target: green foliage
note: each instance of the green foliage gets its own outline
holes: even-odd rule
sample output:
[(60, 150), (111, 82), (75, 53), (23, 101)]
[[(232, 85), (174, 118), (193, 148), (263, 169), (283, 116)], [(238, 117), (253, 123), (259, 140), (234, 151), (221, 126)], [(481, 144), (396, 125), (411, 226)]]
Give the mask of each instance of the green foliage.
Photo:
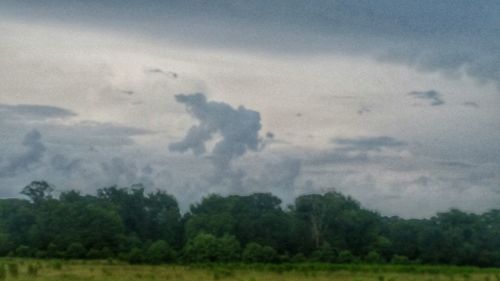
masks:
[(391, 259), (391, 263), (394, 264), (409, 264), (410, 262), (408, 258), (408, 257), (400, 255), (394, 255)]
[(31, 251), (30, 247), (29, 247), (25, 245), (20, 245), (16, 250), (15, 252), (16, 256), (23, 257), (27, 257), (31, 256)]
[(85, 248), (82, 244), (78, 243), (71, 243), (68, 247), (66, 251), (66, 257), (72, 259), (81, 259), (86, 257), (87, 252)]
[(262, 246), (257, 243), (252, 242), (248, 244), (247, 244), (243, 252), (243, 253), (242, 257), (244, 261), (249, 262), (257, 262), (264, 263), (275, 262), (277, 259), (277, 255), (276, 251), (272, 248), (268, 246)]
[(184, 258), (186, 261), (197, 262), (212, 262), (217, 260), (217, 250), (218, 246), (216, 237), (210, 234), (205, 234), (201, 233), (192, 239), (189, 239), (184, 249)]
[(354, 255), (348, 250), (344, 250), (339, 253), (337, 260), (340, 263), (350, 263), (355, 261), (356, 259)]
[(133, 248), (127, 255), (126, 257), (128, 262), (131, 264), (140, 264), (146, 262), (146, 258), (142, 250), (138, 248)]
[(150, 246), (147, 251), (146, 256), (147, 261), (150, 263), (156, 264), (168, 262), (172, 262), (174, 261), (176, 257), (176, 253), (175, 252), (166, 242), (162, 240), (159, 240), (150, 245)]
[(318, 262), (333, 262), (335, 261), (337, 257), (336, 252), (328, 243), (325, 243), (318, 249), (313, 252), (311, 256), (311, 259)]
[(239, 241), (233, 236), (229, 235), (225, 235), (222, 237), (217, 239), (217, 245), (216, 256), (217, 254), (216, 260), (222, 262), (230, 262), (239, 261), (241, 257), (241, 247)]
[(28, 199), (0, 199), (0, 255), (14, 257), (60, 258), (79, 259), (106, 259), (119, 257), (132, 263), (164, 263), (177, 261), (176, 252), (185, 261), (227, 263), (242, 261), (256, 263), (314, 262), (329, 263), (351, 263), (361, 261), (365, 263), (382, 263), (389, 261), (393, 264), (446, 264), (500, 267), (500, 210), (493, 210), (480, 214), (471, 214), (456, 210), (447, 211), (427, 219), (404, 219), (396, 217), (386, 217), (362, 208), (358, 202), (337, 192), (299, 196), (286, 210), (282, 208), (280, 199), (268, 193), (223, 196), (211, 195), (194, 204), (186, 214), (181, 216), (177, 202), (173, 196), (161, 191), (146, 193), (142, 186), (136, 185), (129, 188), (108, 187), (99, 190), (96, 195), (83, 195), (76, 191), (64, 192), (57, 197), (52, 197), (50, 184), (42, 181), (29, 183), (22, 192)]
[(368, 263), (373, 263), (377, 264), (385, 262), (378, 252), (374, 251), (371, 251), (365, 256), (364, 261)]

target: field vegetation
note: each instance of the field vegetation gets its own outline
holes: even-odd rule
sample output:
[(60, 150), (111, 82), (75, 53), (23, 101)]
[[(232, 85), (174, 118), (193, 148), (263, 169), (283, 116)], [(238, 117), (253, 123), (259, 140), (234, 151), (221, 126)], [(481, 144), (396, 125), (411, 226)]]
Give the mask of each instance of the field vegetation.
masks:
[(103, 281), (150, 280), (206, 280), (271, 281), (320, 280), (361, 281), (415, 281), (419, 280), (430, 281), (500, 281), (500, 270), (488, 268), (442, 266), (405, 265), (334, 264), (311, 263), (289, 264), (225, 264), (167, 265), (134, 265), (112, 260), (72, 260), (68, 261), (60, 260), (49, 260), (8, 258), (0, 260), (0, 280), (17, 280), (64, 281), (87, 280)]

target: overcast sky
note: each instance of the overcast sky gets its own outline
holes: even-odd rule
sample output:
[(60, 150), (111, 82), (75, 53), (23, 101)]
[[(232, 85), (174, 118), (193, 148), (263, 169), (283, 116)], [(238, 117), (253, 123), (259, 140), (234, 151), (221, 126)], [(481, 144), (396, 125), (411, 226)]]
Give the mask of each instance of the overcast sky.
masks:
[(354, 197), (366, 207), (388, 215), (408, 217), (427, 217), (454, 207), (478, 213), (500, 205), (500, 1), (363, 1), (305, 0), (205, 1), (199, 0), (147, 1), (49, 0), (27, 1), (1, 0), (0, 8), (0, 197), (17, 197), (21, 189), (33, 180), (48, 180), (58, 192), (71, 189), (93, 192), (98, 188), (112, 185), (127, 186), (141, 182), (148, 190), (163, 189), (175, 195), (184, 209), (209, 193), (244, 194), (255, 192), (272, 192), (289, 204), (299, 194), (335, 190)]

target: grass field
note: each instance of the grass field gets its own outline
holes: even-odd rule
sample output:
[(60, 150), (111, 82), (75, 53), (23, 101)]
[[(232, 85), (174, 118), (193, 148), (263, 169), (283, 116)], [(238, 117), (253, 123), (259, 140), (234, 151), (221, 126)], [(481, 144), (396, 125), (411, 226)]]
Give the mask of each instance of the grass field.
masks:
[(20, 280), (61, 281), (84, 280), (106, 281), (139, 280), (184, 280), (188, 281), (209, 280), (220, 280), (257, 281), (261, 280), (278, 281), (308, 280), (389, 281), (415, 281), (419, 280), (432, 281), (500, 281), (500, 269), (483, 269), (464, 267), (423, 266), (361, 265), (291, 264), (281, 265), (200, 265), (193, 266), (179, 265), (130, 265), (113, 261), (69, 261), (47, 260), (17, 259), (0, 259), (0, 280)]

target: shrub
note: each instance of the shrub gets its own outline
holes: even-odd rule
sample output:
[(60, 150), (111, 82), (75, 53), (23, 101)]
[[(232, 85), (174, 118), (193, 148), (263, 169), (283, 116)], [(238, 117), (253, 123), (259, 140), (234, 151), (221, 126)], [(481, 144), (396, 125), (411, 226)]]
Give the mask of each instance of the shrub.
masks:
[(99, 250), (94, 248), (89, 250), (87, 253), (86, 257), (89, 259), (105, 259), (109, 258), (113, 256), (113, 254), (109, 248), (105, 247), (103, 249)]
[(394, 255), (391, 259), (391, 263), (396, 264), (409, 264), (410, 262), (408, 258), (408, 257), (400, 255)]
[(216, 260), (217, 254), (216, 256), (217, 246), (217, 241), (216, 237), (210, 234), (199, 234), (194, 238), (189, 240), (186, 245), (184, 249), (184, 257), (187, 261), (198, 262), (211, 262)]
[(31, 250), (28, 246), (22, 245), (21, 245), (16, 249), (15, 254), (16, 256), (21, 257), (29, 257), (31, 254)]
[(364, 260), (369, 263), (382, 263), (383, 261), (382, 257), (378, 254), (379, 253), (375, 251), (371, 251), (366, 255)]
[(138, 248), (134, 247), (128, 254), (126, 258), (127, 258), (127, 261), (131, 264), (137, 264), (144, 263), (146, 259), (145, 258), (142, 250)]
[(150, 263), (158, 264), (159, 263), (167, 262), (171, 262), (175, 260), (175, 253), (173, 249), (166, 242), (162, 240), (159, 240), (155, 242), (148, 248), (147, 253), (147, 261)]
[(223, 262), (236, 261), (240, 260), (241, 252), (241, 247), (239, 242), (234, 236), (230, 235), (225, 235), (222, 237), (217, 239), (217, 248), (215, 260)]
[(262, 246), (257, 243), (252, 242), (247, 244), (243, 253), (242, 257), (244, 261), (249, 262), (264, 262), (262, 263), (271, 262), (275, 262), (277, 258), (277, 254), (275, 250), (272, 248), (268, 246)]
[(333, 262), (335, 261), (337, 257), (336, 252), (329, 244), (325, 244), (313, 252), (311, 256), (312, 260), (320, 262)]
[(340, 252), (337, 258), (337, 261), (340, 263), (349, 263), (355, 261), (355, 258), (351, 252), (347, 250), (345, 250)]
[(66, 251), (65, 255), (67, 258), (78, 259), (84, 258), (86, 256), (86, 252), (87, 252), (85, 248), (82, 244), (78, 243), (73, 243), (69, 245)]

